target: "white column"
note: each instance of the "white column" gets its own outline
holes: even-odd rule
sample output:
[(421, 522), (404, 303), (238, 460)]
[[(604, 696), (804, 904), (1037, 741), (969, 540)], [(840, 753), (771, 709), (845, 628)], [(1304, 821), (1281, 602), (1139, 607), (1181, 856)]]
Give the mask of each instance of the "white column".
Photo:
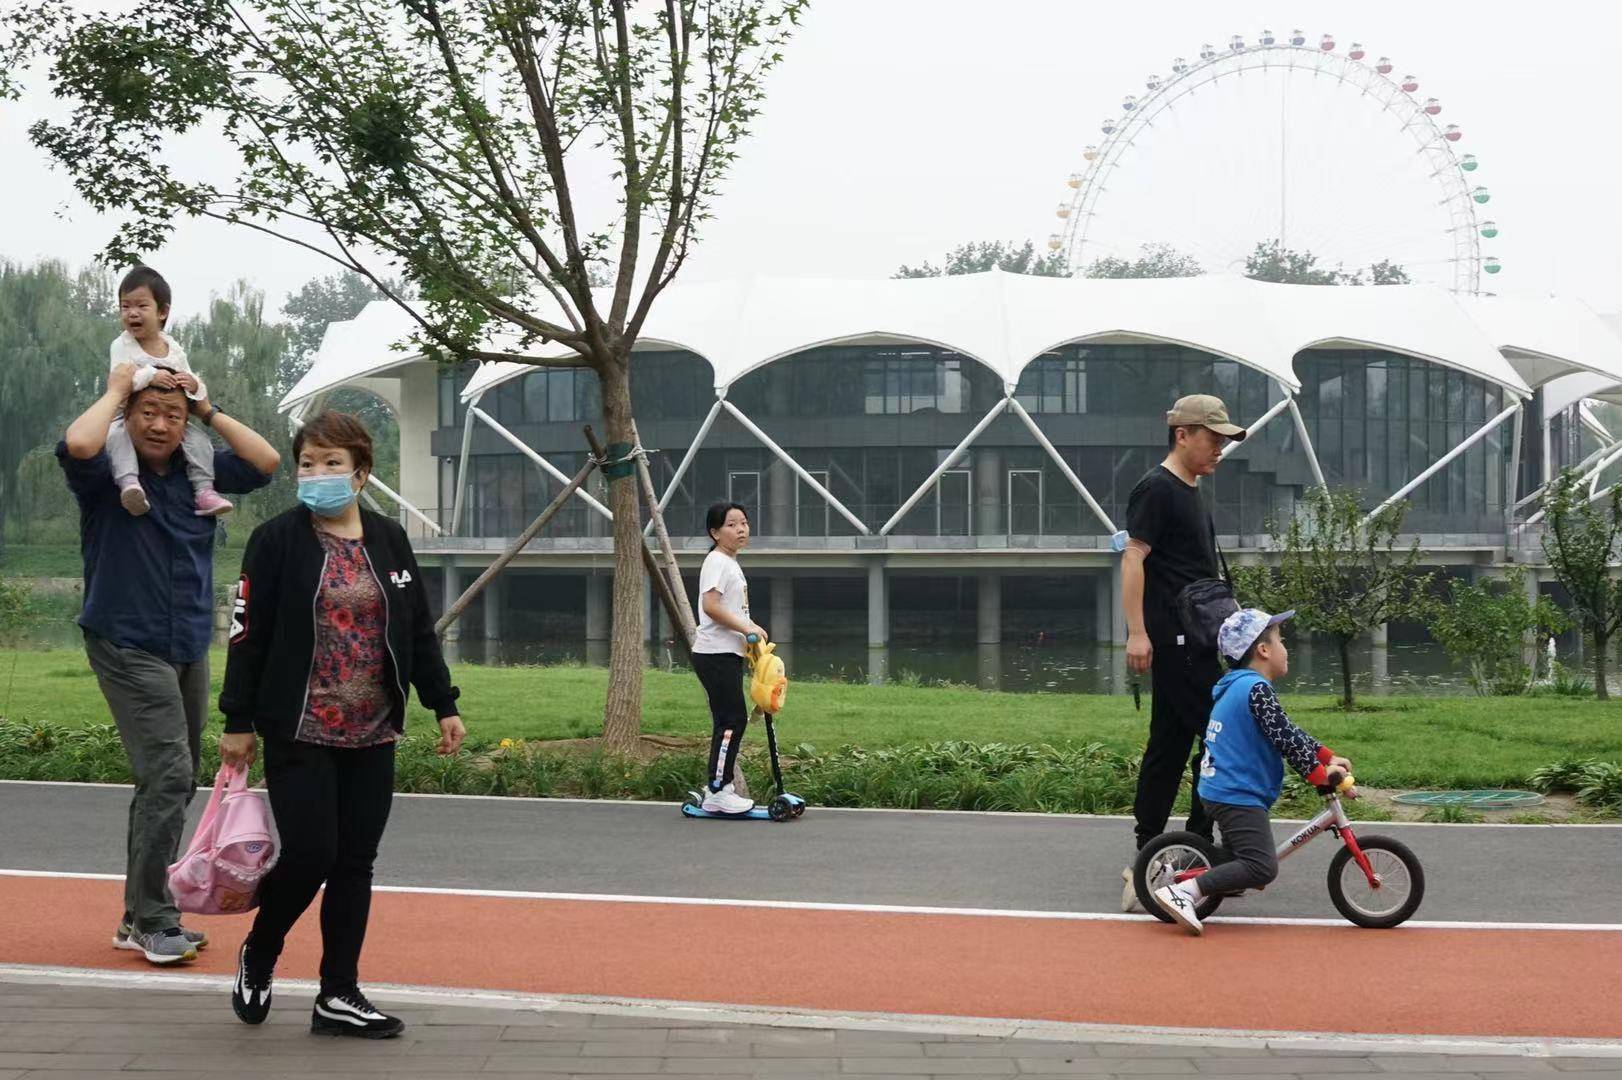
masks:
[(780, 645), (788, 645), (794, 641), (794, 614), (793, 577), (785, 574), (771, 576), (771, 606), (769, 615), (770, 621), (767, 628), (773, 640)]
[(973, 497), (974, 533), (983, 536), (1002, 535), (1005, 531), (1004, 517), (1006, 479), (1003, 473), (1003, 455), (998, 448), (980, 448), (974, 452), (973, 473), (974, 493)]
[(487, 641), (499, 641), (502, 637), (502, 618), (506, 580), (506, 575), (502, 574), (493, 578), (486, 584), (482, 593), (484, 636)]
[(977, 622), (977, 644), (984, 645), (1001, 643), (1002, 578), (997, 573), (980, 573), (978, 577)]
[(1124, 606), (1124, 571), (1120, 561), (1116, 560), (1112, 566), (1110, 575), (1111, 643), (1123, 647), (1126, 643), (1128, 634)]
[(887, 646), (889, 638), (889, 614), (885, 568), (881, 562), (875, 560), (868, 565), (868, 644), (870, 648)]
[(609, 640), (611, 624), (611, 593), (612, 579), (610, 575), (591, 574), (586, 577), (586, 638), (588, 642)]

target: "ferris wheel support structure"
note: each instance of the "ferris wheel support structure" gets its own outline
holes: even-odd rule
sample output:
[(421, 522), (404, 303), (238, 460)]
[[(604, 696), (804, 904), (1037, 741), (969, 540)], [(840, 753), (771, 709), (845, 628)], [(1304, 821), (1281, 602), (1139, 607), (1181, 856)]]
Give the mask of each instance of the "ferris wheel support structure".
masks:
[[(1205, 45), (1198, 61), (1175, 60), (1170, 77), (1150, 76), (1145, 97), (1126, 96), (1121, 119), (1104, 121), (1102, 142), (1085, 150), (1086, 168), (1069, 179), (1074, 194), (1057, 208), (1063, 231), (1050, 237), (1049, 248), (1064, 251), (1071, 274), (1083, 270), (1089, 231), (1111, 177), (1134, 146), (1154, 125), (1156, 118), (1196, 91), (1253, 71), (1278, 71), (1334, 80), (1371, 101), (1371, 105), (1392, 116), (1423, 158), (1448, 216), (1447, 234), (1452, 242), (1452, 289), (1458, 293), (1479, 294), (1482, 273), (1498, 273), (1499, 261), (1481, 254), (1481, 239), (1497, 236), (1496, 222), (1479, 220), (1477, 208), (1491, 200), (1486, 188), (1470, 182), (1478, 163), (1472, 154), (1456, 154), (1454, 146), (1463, 137), (1458, 125), (1438, 123), (1441, 105), (1434, 97), (1422, 101), (1414, 96), (1420, 84), (1413, 75), (1391, 78), (1392, 64), (1387, 58), (1365, 63), (1362, 46), (1353, 44), (1345, 55), (1334, 52), (1335, 41), (1327, 34), (1314, 48), (1300, 31), (1278, 40), (1268, 31), (1253, 45), (1234, 37), (1225, 52)], [(1286, 225), (1281, 204), (1281, 234)]]

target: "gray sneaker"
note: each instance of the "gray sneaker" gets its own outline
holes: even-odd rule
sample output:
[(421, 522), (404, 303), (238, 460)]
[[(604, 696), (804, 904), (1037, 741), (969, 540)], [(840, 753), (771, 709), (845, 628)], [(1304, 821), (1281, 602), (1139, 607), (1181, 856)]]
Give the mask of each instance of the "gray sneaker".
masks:
[[(141, 951), (141, 947), (130, 940), (131, 928), (129, 921), (123, 921), (119, 926), (116, 932), (112, 943), (115, 948), (137, 951)], [(181, 927), (182, 933), (185, 939), (199, 951), (207, 947), (209, 943), (208, 935), (203, 931)]]
[(175, 926), (152, 932), (132, 931), (128, 936), (125, 944), (119, 947), (142, 952), (147, 960), (154, 964), (165, 965), (194, 960), (197, 955), (197, 947), (189, 941), (181, 927)]

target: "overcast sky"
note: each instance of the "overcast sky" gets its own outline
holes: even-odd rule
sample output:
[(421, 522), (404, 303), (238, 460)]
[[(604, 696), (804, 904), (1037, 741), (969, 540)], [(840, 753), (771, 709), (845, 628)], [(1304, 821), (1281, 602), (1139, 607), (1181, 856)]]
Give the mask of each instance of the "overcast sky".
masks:
[[(1622, 12), (1610, 5), (1374, 2), (1335, 5), (1204, 3), (1107, 4), (1072, 0), (818, 0), (770, 84), (766, 107), (685, 274), (696, 281), (745, 273), (877, 278), (975, 239), (1044, 240), (1061, 225), (1054, 212), (1086, 145), (1099, 140), (1099, 120), (1119, 116), (1123, 94), (1143, 94), (1144, 77), (1239, 32), (1251, 40), (1263, 28), (1335, 34), (1342, 50), (1354, 39), (1416, 76), (1466, 134), (1457, 149), (1476, 153), (1501, 236), (1485, 248), (1504, 262), (1495, 289), (1573, 295), (1603, 312), (1622, 311), (1622, 230), (1613, 201), (1621, 150), (1612, 133)], [(1390, 255), (1435, 279), (1452, 249), (1436, 227), (1435, 189), (1403, 131), (1368, 100), (1319, 80), (1292, 78), (1286, 104), (1280, 84), (1250, 77), (1192, 98), (1146, 136), (1100, 205), (1100, 249), (1128, 253), (1142, 240), (1172, 239), (1217, 271), (1278, 228), (1281, 155), (1289, 238), (1351, 265)], [(27, 141), (25, 127), (49, 103), (0, 104), (1, 258), (89, 261), (110, 231)], [(272, 305), (331, 265), (288, 246), (216, 225), (184, 223), (169, 248), (152, 259), (176, 284), (176, 313), (185, 317), (241, 276), (268, 291)]]

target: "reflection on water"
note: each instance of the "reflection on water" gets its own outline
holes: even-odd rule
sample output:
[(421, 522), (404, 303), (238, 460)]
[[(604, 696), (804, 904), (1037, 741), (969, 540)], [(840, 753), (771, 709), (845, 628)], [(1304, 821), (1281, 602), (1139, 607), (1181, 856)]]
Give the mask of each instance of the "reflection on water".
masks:
[[(886, 649), (826, 642), (798, 642), (777, 646), (792, 678), (878, 684), (889, 682), (923, 685), (959, 685), (1014, 692), (1129, 693), (1133, 679), (1126, 670), (1124, 650), (1090, 644), (918, 645), (895, 644)], [(1381, 649), (1365, 643), (1352, 648), (1353, 681), (1358, 693), (1445, 694), (1470, 693), (1465, 674), (1436, 643), (1390, 645)], [(572, 647), (551, 643), (462, 641), (454, 658), (462, 662), (503, 664), (608, 663), (607, 642)], [(1339, 693), (1341, 676), (1337, 649), (1332, 640), (1297, 637), (1291, 644), (1291, 670), (1284, 686), (1296, 693)], [(665, 668), (684, 665), (672, 646), (652, 645), (647, 653), (650, 665)], [(1147, 694), (1148, 678), (1138, 680)]]

